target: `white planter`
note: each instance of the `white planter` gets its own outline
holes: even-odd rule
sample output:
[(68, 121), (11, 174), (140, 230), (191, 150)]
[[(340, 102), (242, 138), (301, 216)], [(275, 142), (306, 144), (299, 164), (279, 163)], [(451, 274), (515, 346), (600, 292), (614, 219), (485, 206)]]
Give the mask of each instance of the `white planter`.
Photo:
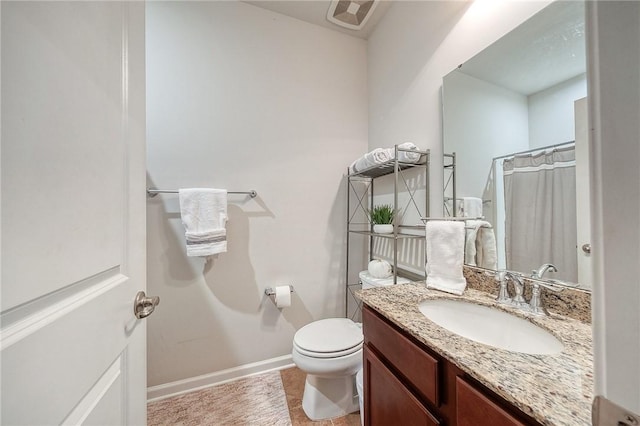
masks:
[(393, 224), (374, 224), (373, 229), (374, 233), (386, 234), (393, 233), (394, 227), (393, 229)]

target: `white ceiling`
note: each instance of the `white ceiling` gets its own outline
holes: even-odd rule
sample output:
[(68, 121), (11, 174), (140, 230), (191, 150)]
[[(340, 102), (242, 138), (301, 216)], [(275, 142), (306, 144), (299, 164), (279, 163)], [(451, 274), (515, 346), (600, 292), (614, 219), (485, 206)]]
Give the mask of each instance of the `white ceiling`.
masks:
[[(464, 73), (526, 95), (532, 94), (586, 72), (584, 1), (559, 1), (553, 3), (511, 32), (463, 64), (459, 70)], [(367, 39), (394, 2), (394, 0), (380, 0), (364, 28), (358, 31), (344, 28), (329, 22), (326, 17), (332, 0), (244, 0), (252, 5), (363, 39)]]
[(585, 9), (583, 1), (559, 1), (552, 4), (475, 56), (460, 66), (460, 71), (464, 73), (528, 96), (586, 72), (585, 24), (584, 19)]
[(255, 0), (251, 1), (247, 0), (246, 3), (298, 19), (356, 37), (364, 39), (368, 39), (370, 35), (379, 21), (384, 15), (392, 4), (392, 0), (384, 0), (378, 1), (372, 15), (361, 30), (352, 30), (341, 27), (328, 21), (326, 17), (332, 0)]

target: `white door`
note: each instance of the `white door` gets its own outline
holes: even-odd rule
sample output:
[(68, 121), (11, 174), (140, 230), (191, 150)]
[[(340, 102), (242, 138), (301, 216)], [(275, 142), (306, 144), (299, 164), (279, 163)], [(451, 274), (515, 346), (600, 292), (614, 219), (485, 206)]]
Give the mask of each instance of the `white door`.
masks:
[(582, 287), (591, 288), (592, 284), (591, 243), (591, 219), (590, 208), (591, 204), (590, 191), (590, 165), (588, 130), (588, 111), (587, 98), (582, 98), (574, 102), (575, 120), (576, 196), (577, 257), (578, 275), (578, 282)]
[(98, 425), (146, 424), (145, 320), (135, 318), (132, 304), (137, 292), (145, 289), (144, 2), (5, 2), (0, 3), (1, 23), (2, 275), (1, 292), (1, 425), (100, 424)]
[(595, 393), (624, 408), (619, 415), (607, 416), (604, 410), (594, 424), (599, 426), (640, 424), (640, 415), (633, 419), (633, 413), (640, 413), (640, 153), (640, 1), (593, 1), (587, 3), (586, 11), (589, 93), (589, 121), (591, 129), (593, 188), (591, 192), (593, 204), (592, 212), (593, 310)]

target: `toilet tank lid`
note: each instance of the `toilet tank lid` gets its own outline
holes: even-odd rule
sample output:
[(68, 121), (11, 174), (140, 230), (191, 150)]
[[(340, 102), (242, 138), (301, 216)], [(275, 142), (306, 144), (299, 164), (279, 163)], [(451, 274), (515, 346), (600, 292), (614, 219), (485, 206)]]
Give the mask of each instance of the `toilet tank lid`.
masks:
[(363, 334), (361, 324), (358, 324), (347, 318), (330, 318), (316, 321), (306, 325), (297, 331), (294, 337), (294, 343), (299, 347), (305, 350), (315, 352), (325, 353), (342, 351), (360, 345), (363, 341)]

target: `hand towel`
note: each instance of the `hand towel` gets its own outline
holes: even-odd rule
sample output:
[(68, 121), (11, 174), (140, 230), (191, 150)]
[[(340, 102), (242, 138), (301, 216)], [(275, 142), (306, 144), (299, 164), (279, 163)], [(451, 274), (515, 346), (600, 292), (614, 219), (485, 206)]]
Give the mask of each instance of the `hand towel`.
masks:
[(186, 247), (188, 256), (207, 256), (227, 251), (226, 233), (227, 209), (227, 191), (223, 189), (194, 188), (179, 190), (180, 209), (182, 222), (185, 228)]
[(478, 218), (483, 216), (483, 204), (481, 198), (473, 197), (463, 197), (461, 206), (462, 210), (462, 217)]
[(461, 221), (428, 221), (426, 225), (426, 242), (427, 260), (426, 269), (427, 277), (426, 281), (427, 287), (459, 295), (463, 293), (466, 287), (466, 281), (463, 275), (465, 232), (465, 224)]
[(489, 222), (482, 220), (467, 220), (465, 223), (465, 264), (474, 266), (478, 266), (489, 269), (496, 269), (497, 265), (497, 252), (495, 235)]
[(482, 221), (478, 220), (466, 220), (465, 223), (465, 248), (464, 263), (473, 266), (477, 266), (476, 259), (476, 252), (477, 254), (476, 243), (477, 237)]
[(493, 229), (489, 226), (481, 226), (477, 234), (476, 245), (477, 254), (476, 255), (477, 265), (484, 268), (495, 270), (497, 269), (497, 249), (495, 235)]

